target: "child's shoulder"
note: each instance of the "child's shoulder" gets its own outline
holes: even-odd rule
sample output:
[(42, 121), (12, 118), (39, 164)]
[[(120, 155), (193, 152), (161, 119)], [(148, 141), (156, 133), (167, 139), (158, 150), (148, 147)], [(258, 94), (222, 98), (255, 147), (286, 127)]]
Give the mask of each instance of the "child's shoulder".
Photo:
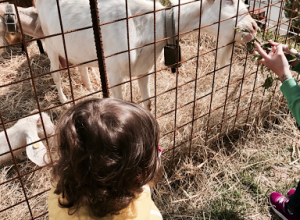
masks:
[(61, 208), (59, 205), (58, 200), (59, 198), (62, 203), (64, 200), (61, 196), (54, 193), (55, 189), (55, 187), (53, 187), (49, 192), (48, 201), (48, 205), (49, 219), (52, 220), (62, 219), (67, 220), (112, 220), (112, 217), (110, 216), (99, 218), (92, 218), (86, 208), (82, 208), (76, 213), (72, 215), (70, 215), (68, 214), (68, 210), (65, 208)]
[(113, 216), (113, 220), (125, 220), (123, 219), (130, 220), (138, 220), (142, 219), (149, 220), (161, 220), (163, 219), (161, 214), (159, 210), (156, 206), (151, 198), (151, 191), (149, 186), (145, 185), (144, 187), (143, 185), (143, 191), (135, 201), (125, 210), (120, 212), (120, 215)]
[(81, 208), (78, 213), (71, 215), (68, 214), (68, 210), (63, 208), (59, 207), (58, 199), (60, 198), (63, 203), (63, 200), (61, 196), (54, 193), (55, 187), (52, 188), (49, 193), (48, 200), (49, 219), (52, 220), (58, 219), (71, 220), (136, 220), (140, 219), (151, 220), (162, 220), (162, 217), (158, 209), (154, 203), (151, 198), (151, 191), (149, 186), (145, 185), (143, 188), (143, 192), (139, 195), (137, 199), (131, 203), (127, 209), (121, 210), (119, 215), (110, 215), (100, 218), (92, 218), (89, 214), (88, 210), (84, 208)]

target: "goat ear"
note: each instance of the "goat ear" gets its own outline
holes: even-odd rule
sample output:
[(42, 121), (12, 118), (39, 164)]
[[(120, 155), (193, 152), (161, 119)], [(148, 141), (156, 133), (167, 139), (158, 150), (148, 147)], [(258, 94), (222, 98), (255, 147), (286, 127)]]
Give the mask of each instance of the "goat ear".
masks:
[(26, 153), (29, 159), (34, 163), (39, 166), (43, 166), (46, 165), (45, 158), (46, 153), (47, 155), (47, 150), (43, 143), (40, 141), (34, 144), (29, 144), (35, 141), (33, 140), (36, 138), (32, 139), (31, 137), (26, 137), (26, 143), (31, 145), (26, 147)]

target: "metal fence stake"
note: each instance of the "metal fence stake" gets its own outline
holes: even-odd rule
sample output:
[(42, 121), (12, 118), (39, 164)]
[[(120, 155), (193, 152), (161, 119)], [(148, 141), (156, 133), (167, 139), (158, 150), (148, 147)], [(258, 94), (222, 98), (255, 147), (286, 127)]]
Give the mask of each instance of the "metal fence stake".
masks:
[(95, 44), (97, 53), (99, 69), (100, 73), (102, 89), (104, 98), (108, 98), (109, 97), (108, 84), (105, 62), (104, 58), (104, 54), (102, 38), (100, 23), (100, 19), (99, 15), (98, 6), (97, 0), (90, 0), (91, 18), (92, 18), (93, 28), (95, 40)]

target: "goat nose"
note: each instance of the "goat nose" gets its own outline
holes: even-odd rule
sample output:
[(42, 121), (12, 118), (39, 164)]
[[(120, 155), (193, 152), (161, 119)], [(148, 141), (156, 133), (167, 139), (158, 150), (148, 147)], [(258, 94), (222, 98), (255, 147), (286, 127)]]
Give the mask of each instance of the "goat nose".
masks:
[(256, 22), (254, 20), (252, 23), (252, 28), (254, 33), (256, 33), (258, 30), (258, 26)]

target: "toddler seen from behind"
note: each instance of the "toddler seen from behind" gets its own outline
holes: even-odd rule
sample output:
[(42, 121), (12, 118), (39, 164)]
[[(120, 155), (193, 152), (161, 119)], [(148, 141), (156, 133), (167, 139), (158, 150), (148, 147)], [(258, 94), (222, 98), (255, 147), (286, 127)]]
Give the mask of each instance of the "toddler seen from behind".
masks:
[(162, 174), (159, 144), (159, 127), (153, 115), (139, 105), (121, 100), (109, 99), (93, 99), (81, 102), (69, 109), (61, 118), (56, 129), (57, 138), (56, 142), (59, 158), (53, 165), (53, 176), (56, 183), (49, 193), (48, 203), (50, 220), (60, 219), (69, 220), (81, 219), (118, 220), (136, 219), (143, 220), (162, 220), (161, 215), (151, 198), (150, 187), (156, 185)]

